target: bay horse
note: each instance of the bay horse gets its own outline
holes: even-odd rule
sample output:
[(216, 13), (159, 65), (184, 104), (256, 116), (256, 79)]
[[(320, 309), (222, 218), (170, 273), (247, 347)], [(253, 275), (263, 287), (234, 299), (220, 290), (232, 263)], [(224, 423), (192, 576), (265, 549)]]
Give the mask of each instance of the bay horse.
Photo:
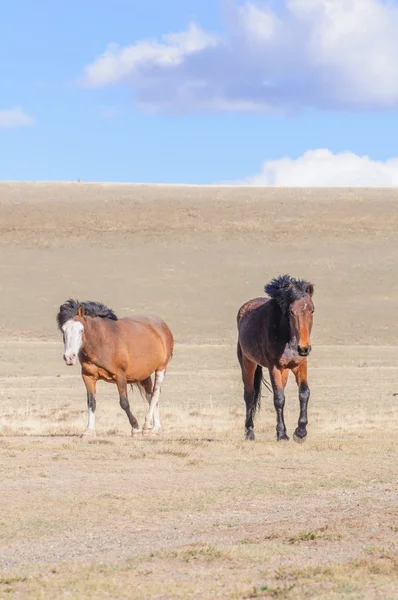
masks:
[[(137, 435), (141, 433), (137, 420), (131, 411), (128, 398), (127, 384), (136, 384), (146, 396), (149, 406), (141, 434), (159, 433), (161, 429), (160, 417), (158, 404), (162, 385), (168, 364), (173, 354), (174, 340), (172, 333), (164, 321), (154, 315), (138, 315), (119, 319), (111, 309), (99, 302), (82, 302), (70, 299), (61, 305), (57, 317), (58, 327), (63, 334), (64, 344), (64, 360), (68, 366), (76, 365), (77, 357), (81, 364), (82, 377), (87, 390), (88, 424), (84, 436), (95, 436), (96, 384), (98, 380), (115, 383), (118, 389), (121, 408), (125, 411), (132, 429), (132, 435)], [(150, 376), (155, 372), (154, 383)]]
[(310, 395), (307, 377), (307, 358), (311, 352), (310, 337), (313, 321), (314, 306), (313, 299), (314, 287), (312, 283), (301, 279), (295, 279), (287, 274), (274, 279), (263, 288), (268, 296), (249, 300), (239, 310), (237, 317), (238, 335), (237, 354), (241, 368), (246, 408), (245, 433), (246, 439), (255, 440), (253, 418), (260, 405), (262, 382), (266, 383), (263, 377), (263, 368), (267, 368), (270, 376), (277, 419), (277, 440), (289, 440), (284, 420), (285, 388), (290, 370), (294, 373), (299, 392), (300, 412), (298, 424), (293, 437), (296, 442), (303, 442), (307, 435), (307, 407)]

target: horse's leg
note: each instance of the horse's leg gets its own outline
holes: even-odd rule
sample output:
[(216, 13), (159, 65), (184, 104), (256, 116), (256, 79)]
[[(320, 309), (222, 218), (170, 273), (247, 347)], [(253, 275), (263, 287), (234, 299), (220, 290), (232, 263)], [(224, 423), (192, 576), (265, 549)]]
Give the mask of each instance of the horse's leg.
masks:
[(287, 381), (289, 372), (288, 369), (281, 370), (275, 366), (269, 369), (272, 387), (273, 388), (274, 404), (277, 416), (277, 424), (276, 428), (278, 441), (283, 440), (289, 440), (284, 420), (284, 414), (285, 396), (284, 391)]
[(124, 374), (117, 377), (116, 382), (119, 394), (120, 400), (120, 406), (125, 412), (129, 420), (130, 424), (132, 428), (132, 435), (136, 435), (141, 433), (138, 422), (134, 415), (132, 413), (130, 407), (129, 400), (128, 402), (127, 383), (126, 378)]
[[(153, 415), (153, 424), (152, 433), (158, 433), (162, 430), (160, 419), (159, 403), (158, 402), (154, 408)], [(151, 377), (149, 377), (145, 380), (141, 382), (141, 386), (142, 385), (145, 391), (146, 396), (149, 406), (152, 400), (153, 390), (153, 385)]]
[[(143, 428), (143, 434), (152, 432), (153, 433), (158, 433), (161, 428), (159, 418), (159, 411), (158, 406), (161, 390), (161, 386), (165, 376), (165, 368), (160, 370), (156, 370), (155, 375), (155, 379), (150, 402), (148, 412), (145, 418), (145, 422)], [(154, 420), (155, 415), (155, 421), (152, 429), (152, 424)]]
[(96, 437), (95, 422), (96, 400), (96, 380), (91, 376), (86, 375), (82, 373), (82, 377), (87, 391), (88, 420), (87, 428), (83, 436), (92, 437)]
[(152, 433), (158, 434), (161, 432), (162, 428), (160, 420), (160, 419), (159, 399), (154, 407), (153, 426)]
[(306, 427), (308, 423), (307, 412), (308, 403), (310, 395), (310, 391), (307, 379), (307, 360), (304, 360), (300, 365), (300, 366), (293, 370), (299, 390), (300, 412), (298, 423), (298, 427), (295, 430), (293, 438), (296, 442), (301, 443), (306, 440), (307, 432)]
[(255, 439), (253, 418), (253, 414), (255, 406), (255, 400), (254, 377), (257, 365), (248, 359), (243, 353), (240, 345), (238, 341), (238, 347), (237, 352), (242, 374), (242, 378), (244, 386), (244, 399), (246, 407), (245, 430), (245, 435), (246, 439), (253, 440)]

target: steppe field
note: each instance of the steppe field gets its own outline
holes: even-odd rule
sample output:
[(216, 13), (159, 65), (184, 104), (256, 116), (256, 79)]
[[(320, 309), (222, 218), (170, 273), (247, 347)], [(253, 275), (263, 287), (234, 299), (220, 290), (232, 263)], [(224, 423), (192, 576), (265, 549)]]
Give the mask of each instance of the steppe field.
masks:
[[(278, 189), (59, 183), (0, 183), (0, 598), (248, 599), (252, 598), (397, 599), (398, 591), (398, 189)], [(149, 311), (164, 318), (174, 333), (177, 345), (160, 397), (163, 432), (160, 437), (133, 439), (115, 387), (100, 383), (97, 396), (97, 438), (90, 441), (80, 438), (86, 426), (86, 397), (78, 366), (68, 368), (62, 360), (63, 344), (54, 319), (59, 307), (69, 297), (104, 302), (120, 316)], [(310, 401), (307, 443), (276, 443), (272, 396), (264, 389), (262, 409), (256, 418), (257, 441), (244, 441), (244, 404), (236, 350), (236, 311), (245, 300), (263, 294), (263, 285), (276, 275), (287, 273), (314, 282), (316, 308), (309, 365)], [(287, 386), (286, 419), (290, 435), (296, 426), (299, 407), (294, 378)], [(129, 395), (134, 412), (142, 424), (147, 405), (138, 393)]]

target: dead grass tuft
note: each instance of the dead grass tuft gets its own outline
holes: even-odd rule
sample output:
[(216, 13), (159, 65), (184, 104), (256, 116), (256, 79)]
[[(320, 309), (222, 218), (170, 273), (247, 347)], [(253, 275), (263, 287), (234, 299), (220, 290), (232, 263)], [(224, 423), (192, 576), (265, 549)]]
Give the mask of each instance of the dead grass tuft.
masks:
[(296, 544), (302, 542), (320, 540), (341, 540), (343, 536), (339, 533), (332, 533), (328, 531), (328, 525), (313, 531), (306, 531), (302, 532), (297, 535), (287, 538), (287, 543), (292, 544)]

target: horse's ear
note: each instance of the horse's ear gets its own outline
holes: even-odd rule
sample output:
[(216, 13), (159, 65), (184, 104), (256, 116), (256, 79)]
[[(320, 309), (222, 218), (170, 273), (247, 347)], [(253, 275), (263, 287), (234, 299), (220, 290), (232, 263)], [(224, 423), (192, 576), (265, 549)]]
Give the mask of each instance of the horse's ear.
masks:
[(306, 293), (308, 293), (312, 298), (314, 291), (314, 285), (310, 283), (309, 283), (306, 288)]
[(82, 305), (80, 305), (77, 312), (77, 316), (81, 317), (79, 318), (83, 318), (85, 317), (85, 313), (84, 308)]

